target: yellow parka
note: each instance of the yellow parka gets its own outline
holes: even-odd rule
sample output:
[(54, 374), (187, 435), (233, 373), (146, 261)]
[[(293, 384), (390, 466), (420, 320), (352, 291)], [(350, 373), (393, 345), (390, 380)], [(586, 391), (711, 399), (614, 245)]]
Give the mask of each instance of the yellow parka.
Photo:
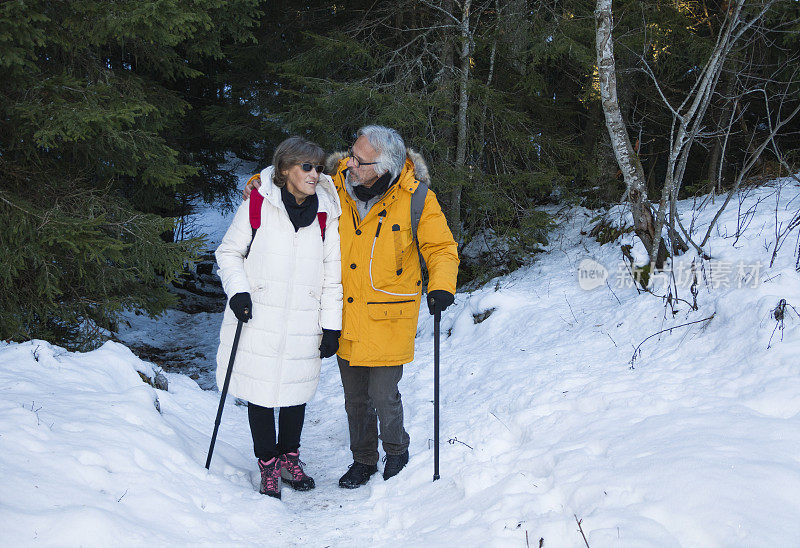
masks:
[[(338, 355), (354, 366), (391, 366), (409, 363), (414, 358), (414, 346), (421, 295), (421, 271), (418, 250), (412, 234), (410, 209), (411, 195), (419, 184), (416, 172), (422, 178), (427, 176), (427, 169), (417, 154), (413, 161), (409, 156), (398, 180), (371, 209), (364, 219), (360, 219), (356, 204), (345, 187), (346, 157), (339, 160), (332, 177), (340, 198), (342, 210), (339, 227), (341, 246), (342, 282), (344, 296), (342, 326)], [(428, 191), (417, 232), (420, 250), (429, 271), (428, 290), (444, 290), (454, 294), (459, 262), (457, 246), (433, 191)]]

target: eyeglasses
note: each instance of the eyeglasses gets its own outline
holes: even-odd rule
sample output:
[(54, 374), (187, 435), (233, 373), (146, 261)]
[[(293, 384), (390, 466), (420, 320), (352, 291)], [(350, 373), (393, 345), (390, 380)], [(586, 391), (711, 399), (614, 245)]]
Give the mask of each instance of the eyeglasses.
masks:
[(304, 172), (309, 172), (313, 169), (315, 169), (317, 173), (323, 173), (324, 167), (323, 165), (315, 165), (311, 163), (301, 163), (303, 164), (299, 164), (301, 168)]
[(374, 165), (378, 163), (379, 162), (364, 162), (355, 156), (351, 147), (348, 152), (354, 163), (355, 167), (359, 167), (369, 165)]

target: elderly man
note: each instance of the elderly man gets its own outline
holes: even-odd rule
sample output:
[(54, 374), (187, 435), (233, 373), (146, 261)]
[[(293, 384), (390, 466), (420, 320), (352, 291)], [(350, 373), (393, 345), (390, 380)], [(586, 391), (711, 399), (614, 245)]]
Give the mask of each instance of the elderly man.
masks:
[(420, 184), (427, 181), (428, 171), (420, 156), (407, 150), (401, 136), (393, 129), (372, 125), (360, 129), (356, 140), (349, 152), (330, 167), (343, 209), (339, 225), (344, 299), (342, 328), (337, 356), (344, 393), (353, 462), (339, 481), (340, 487), (352, 489), (364, 485), (377, 470), (379, 436), (382, 441), (386, 458), (383, 474), (385, 480), (395, 476), (408, 462), (409, 437), (404, 427), (403, 407), (398, 385), (405, 365), (413, 360), (415, 336), (421, 296), (421, 267), (418, 250), (424, 259), (429, 273), (427, 306), (432, 315), (435, 309), (443, 310), (453, 303), (459, 262), (456, 244), (434, 193), (428, 190), (414, 238), (411, 214), (412, 197)]

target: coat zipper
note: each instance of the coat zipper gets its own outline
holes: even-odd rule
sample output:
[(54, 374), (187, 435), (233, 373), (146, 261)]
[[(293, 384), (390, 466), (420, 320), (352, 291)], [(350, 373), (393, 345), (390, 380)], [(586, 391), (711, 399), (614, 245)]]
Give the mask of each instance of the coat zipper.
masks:
[[(298, 237), (299, 232), (294, 232), (293, 239), (291, 262), (291, 270), (284, 304), (281, 339), (279, 343), (277, 364), (278, 368), (278, 373), (276, 386), (277, 392), (276, 397), (276, 401), (280, 400), (284, 355), (288, 330), (288, 312), (290, 309), (292, 301), (296, 264)], [(291, 224), (287, 214), (287, 221)]]

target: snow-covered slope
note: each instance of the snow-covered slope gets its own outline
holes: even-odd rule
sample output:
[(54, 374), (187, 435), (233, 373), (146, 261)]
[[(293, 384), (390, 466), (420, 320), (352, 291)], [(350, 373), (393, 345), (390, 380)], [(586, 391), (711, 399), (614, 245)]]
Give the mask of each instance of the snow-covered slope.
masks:
[[(800, 315), (800, 276), (796, 271), (797, 231), (787, 239), (770, 268), (776, 226), (784, 226), (800, 206), (800, 187), (790, 179), (750, 191), (727, 209), (711, 239), (712, 261), (701, 261), (691, 252), (676, 259), (677, 313), (654, 294), (638, 293), (622, 275), (620, 243), (630, 243), (637, 258), (644, 254), (631, 235), (603, 247), (586, 235), (592, 213), (575, 209), (563, 216), (548, 251), (532, 265), (458, 298), (442, 319), (441, 480), (432, 483), (432, 320), (424, 309), (419, 326), (416, 357), (401, 382), (412, 454), (407, 470), (386, 483), (378, 476), (354, 492), (337, 488), (337, 480), (350, 462), (343, 399), (335, 360), (325, 360), (319, 391), (308, 407), (301, 455), (318, 488), (302, 494), (284, 488), (282, 503), (259, 495), (245, 408), (228, 401), (210, 473), (203, 468), (219, 394), (200, 390), (189, 378), (171, 374), (168, 393), (143, 383), (137, 370), (152, 376), (152, 368), (117, 342), (85, 354), (69, 353), (41, 341), (0, 345), (0, 545), (202, 545), (339, 546), (540, 546), (585, 546), (577, 521), (591, 546), (797, 546), (800, 539)], [(586, 258), (609, 278), (594, 289), (577, 272)], [(690, 307), (691, 266), (693, 259), (698, 272), (698, 311)], [(153, 339), (163, 337), (179, 318), (152, 323)], [(716, 210), (709, 203), (693, 224), (702, 233)], [(773, 311), (784, 298), (784, 322), (776, 321)], [(202, 345), (217, 334), (201, 329)], [(681, 204), (688, 223), (691, 202)], [(659, 281), (653, 292), (666, 293)], [(745, 230), (736, 238), (737, 222)]]

